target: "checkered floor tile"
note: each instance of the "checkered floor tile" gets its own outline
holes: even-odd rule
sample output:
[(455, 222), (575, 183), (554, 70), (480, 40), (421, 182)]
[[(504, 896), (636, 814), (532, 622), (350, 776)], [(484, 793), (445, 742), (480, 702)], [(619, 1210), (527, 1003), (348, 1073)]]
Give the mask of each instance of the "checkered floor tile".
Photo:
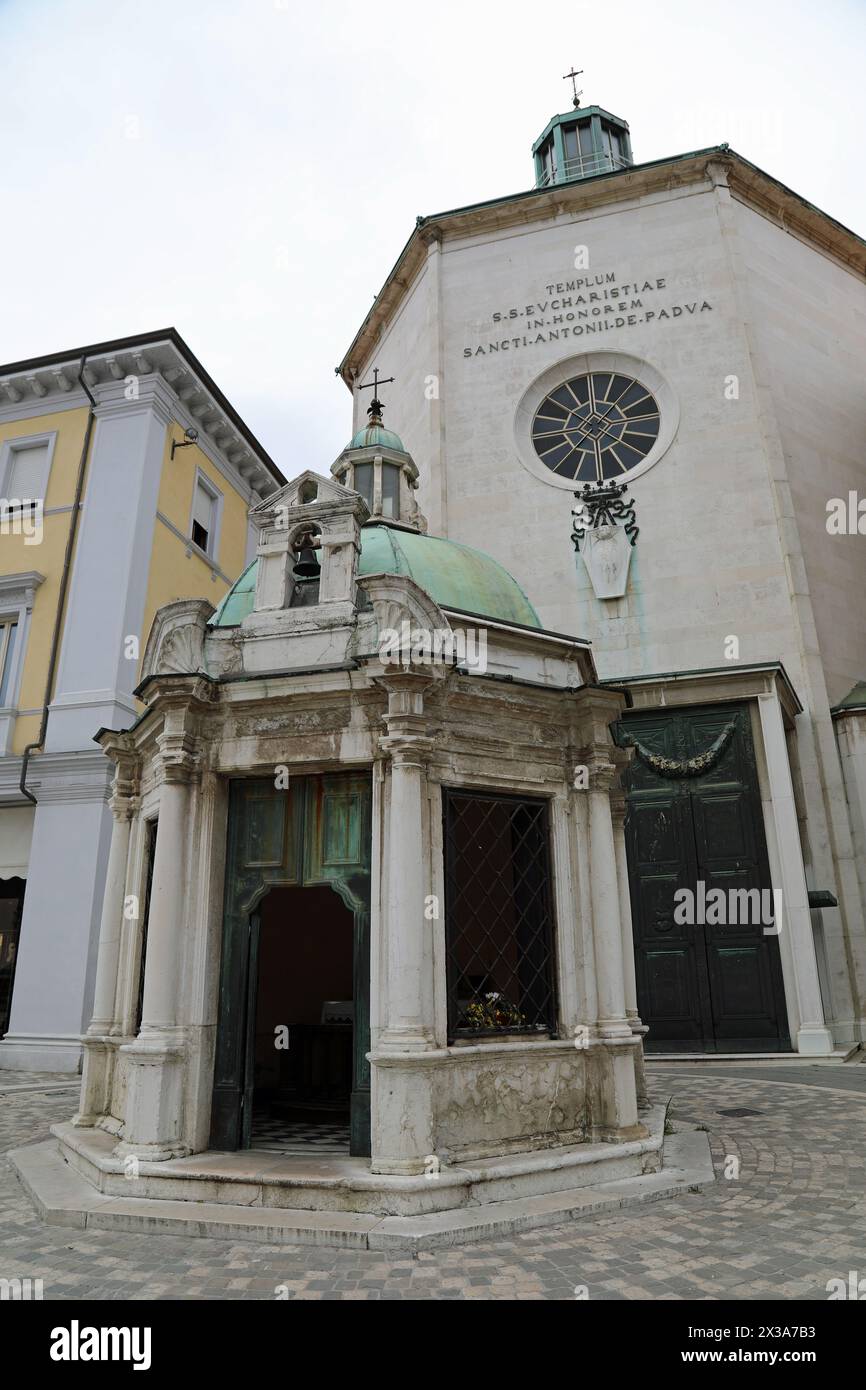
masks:
[(286, 1121), (265, 1116), (254, 1116), (250, 1148), (287, 1153), (315, 1153), (342, 1156), (347, 1155), (349, 1150), (349, 1123), (324, 1120)]

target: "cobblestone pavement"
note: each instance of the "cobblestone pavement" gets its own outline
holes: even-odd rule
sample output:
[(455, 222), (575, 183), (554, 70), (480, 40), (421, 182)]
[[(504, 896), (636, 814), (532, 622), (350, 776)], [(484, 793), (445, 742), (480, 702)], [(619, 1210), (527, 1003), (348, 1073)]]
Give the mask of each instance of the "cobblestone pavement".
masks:
[[(761, 1068), (758, 1076), (741, 1067), (654, 1064), (650, 1072), (654, 1100), (673, 1098), (670, 1118), (708, 1126), (719, 1181), (701, 1193), (480, 1244), (398, 1258), (378, 1253), (67, 1229), (42, 1225), (4, 1158), (0, 1162), (0, 1277), (43, 1277), (45, 1299), (274, 1299), (277, 1285), (286, 1285), (292, 1298), (311, 1300), (481, 1299), (570, 1300), (583, 1285), (590, 1299), (720, 1299), (825, 1300), (828, 1279), (866, 1273), (866, 1065)], [(4, 1073), (0, 1078), (0, 1151), (47, 1137), (49, 1125), (74, 1111), (74, 1092), (8, 1089), (15, 1085), (55, 1085), (63, 1078)], [(726, 1110), (750, 1110), (754, 1115), (725, 1115)]]

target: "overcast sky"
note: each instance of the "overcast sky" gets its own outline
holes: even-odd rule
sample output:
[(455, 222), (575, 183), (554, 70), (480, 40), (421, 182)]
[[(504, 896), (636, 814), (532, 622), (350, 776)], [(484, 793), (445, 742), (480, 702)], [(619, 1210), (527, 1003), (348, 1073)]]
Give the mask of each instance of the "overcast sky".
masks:
[(572, 65), (583, 69), (584, 98), (628, 119), (637, 163), (728, 141), (737, 151), (858, 232), (866, 236), (866, 0), (546, 0), (538, 5), (505, 0), (364, 0), (0, 0), (0, 189), (0, 363), (174, 324), (288, 477), (307, 466), (325, 472), (351, 431), (350, 397), (333, 372), (419, 215), (518, 191), (532, 184), (530, 145), (552, 115), (569, 107), (570, 85), (560, 80)]

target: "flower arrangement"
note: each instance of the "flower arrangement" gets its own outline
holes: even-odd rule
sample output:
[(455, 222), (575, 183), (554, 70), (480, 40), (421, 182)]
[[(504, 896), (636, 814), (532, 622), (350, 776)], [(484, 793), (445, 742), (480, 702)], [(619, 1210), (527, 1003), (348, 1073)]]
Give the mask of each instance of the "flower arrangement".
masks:
[(466, 1006), (462, 1022), (466, 1026), (478, 1029), (506, 1028), (525, 1025), (526, 1021), (525, 1015), (521, 1012), (500, 993), (492, 992), (484, 995), (482, 999), (474, 1000)]

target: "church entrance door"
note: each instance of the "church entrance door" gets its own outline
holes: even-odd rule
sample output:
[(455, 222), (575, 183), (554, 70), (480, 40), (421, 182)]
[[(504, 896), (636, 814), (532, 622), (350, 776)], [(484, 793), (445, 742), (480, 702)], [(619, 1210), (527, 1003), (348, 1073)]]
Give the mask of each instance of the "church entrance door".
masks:
[(210, 1144), (213, 1149), (230, 1150), (252, 1146), (293, 1150), (302, 1141), (311, 1151), (338, 1153), (345, 1138), (345, 1151), (360, 1156), (370, 1154), (369, 977), (371, 782), (368, 774), (348, 773), (293, 778), (286, 789), (277, 788), (271, 779), (250, 779), (231, 783), (218, 1017)]
[(748, 708), (744, 705), (725, 705), (682, 710), (624, 715), (620, 729), (637, 750), (627, 776), (628, 811), (626, 825), (639, 1012), (648, 1029), (646, 1051), (721, 1052), (786, 1051), (790, 1046), (775, 915)]

